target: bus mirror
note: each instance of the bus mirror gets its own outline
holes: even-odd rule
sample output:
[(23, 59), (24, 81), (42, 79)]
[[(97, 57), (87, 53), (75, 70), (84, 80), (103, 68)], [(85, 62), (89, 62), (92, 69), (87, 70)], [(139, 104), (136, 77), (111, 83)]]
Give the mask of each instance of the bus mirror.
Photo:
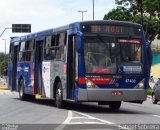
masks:
[(77, 32), (77, 37), (78, 35), (77, 42), (77, 49), (79, 52), (82, 46), (83, 38), (83, 36), (82, 32)]

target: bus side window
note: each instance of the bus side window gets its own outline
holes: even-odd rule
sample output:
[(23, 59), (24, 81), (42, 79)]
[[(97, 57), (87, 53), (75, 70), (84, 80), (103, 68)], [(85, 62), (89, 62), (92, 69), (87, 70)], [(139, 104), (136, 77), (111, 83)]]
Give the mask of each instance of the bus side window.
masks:
[(57, 35), (53, 34), (51, 40), (51, 46), (54, 47), (56, 43), (56, 36)]
[(25, 47), (25, 41), (22, 41), (20, 44), (19, 59), (19, 61), (24, 61), (25, 59), (25, 51), (24, 53)]
[(45, 49), (45, 53), (44, 60), (53, 60), (55, 56), (54, 53), (55, 55), (55, 50), (51, 48), (49, 49)]
[(33, 39), (31, 40), (26, 41), (25, 48), (25, 61), (33, 61), (33, 57), (34, 53), (33, 50), (34, 44), (34, 40)]
[(55, 39), (57, 39), (56, 44), (58, 48), (56, 48), (56, 57), (55, 55), (57, 61), (58, 60), (63, 60), (64, 62), (65, 58), (64, 51), (64, 46), (66, 43), (66, 33), (62, 32), (64, 33), (61, 33), (56, 36), (59, 36)]
[(54, 47), (55, 43), (55, 35), (51, 36), (53, 35), (50, 35), (46, 37), (45, 47), (44, 52), (44, 60), (53, 60), (55, 56), (55, 51)]
[(57, 34), (56, 37), (56, 41), (55, 46), (59, 46), (59, 42), (60, 34)]

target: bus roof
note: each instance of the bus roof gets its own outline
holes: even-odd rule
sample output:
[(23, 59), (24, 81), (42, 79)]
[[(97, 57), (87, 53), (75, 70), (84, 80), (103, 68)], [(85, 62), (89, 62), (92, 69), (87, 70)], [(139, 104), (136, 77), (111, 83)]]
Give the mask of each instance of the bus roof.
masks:
[(137, 26), (142, 27), (141, 24), (131, 22), (125, 21), (111, 20), (98, 20), (94, 21), (85, 21), (81, 22), (81, 24), (85, 24), (85, 25), (93, 23), (94, 24), (113, 24), (127, 26)]
[(64, 30), (68, 29), (67, 30), (74, 28), (76, 28), (80, 29), (80, 25), (84, 25), (95, 24), (113, 24), (125, 26), (128, 26), (143, 27), (139, 24), (126, 21), (110, 20), (96, 20), (94, 21), (87, 21), (75, 22), (68, 25), (63, 26), (55, 28), (53, 28), (46, 30), (34, 33), (29, 34), (24, 36), (16, 37), (11, 37), (11, 43), (14, 42), (26, 39), (26, 38), (29, 39), (33, 38), (33, 37), (37, 38), (36, 37), (48, 35), (54, 32), (58, 32)]

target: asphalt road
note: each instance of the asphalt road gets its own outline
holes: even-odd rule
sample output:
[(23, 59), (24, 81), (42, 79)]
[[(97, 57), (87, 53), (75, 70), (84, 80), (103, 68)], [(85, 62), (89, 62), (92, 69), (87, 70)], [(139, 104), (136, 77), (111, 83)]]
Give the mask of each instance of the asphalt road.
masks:
[(160, 129), (160, 102), (156, 105), (152, 104), (149, 98), (142, 104), (127, 103), (123, 102), (120, 110), (116, 111), (112, 111), (106, 106), (98, 106), (97, 103), (91, 103), (73, 104), (69, 103), (64, 109), (59, 109), (54, 106), (54, 101), (48, 100), (44, 100), (26, 101), (20, 101), (17, 93), (12, 93), (8, 91), (0, 91), (0, 125), (1, 123), (0, 129), (9, 128), (7, 127), (15, 128), (15, 130), (28, 130), (32, 129), (43, 130), (54, 130), (52, 129), (58, 130), (62, 129), (66, 130), (91, 129), (124, 129), (124, 127), (130, 129), (149, 129), (153, 130), (156, 129)]

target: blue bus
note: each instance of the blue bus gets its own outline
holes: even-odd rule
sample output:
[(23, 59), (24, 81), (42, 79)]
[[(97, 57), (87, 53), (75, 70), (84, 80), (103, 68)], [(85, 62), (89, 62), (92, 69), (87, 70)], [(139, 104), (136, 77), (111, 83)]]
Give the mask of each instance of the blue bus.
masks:
[(8, 85), (11, 90), (19, 92), (19, 96), (21, 100), (35, 99), (35, 95), (40, 95), (44, 98), (53, 99), (55, 100), (55, 105), (60, 109), (66, 101), (81, 102), (96, 102), (100, 105), (109, 105), (109, 108), (115, 110), (119, 109), (122, 101), (128, 102), (141, 103), (146, 100), (147, 95), (148, 77), (148, 64), (146, 58), (146, 43), (142, 26), (135, 23), (107, 20), (108, 21), (103, 20), (101, 21), (92, 21), (76, 22), (68, 25), (39, 32), (20, 37), (11, 38), (8, 68)]

